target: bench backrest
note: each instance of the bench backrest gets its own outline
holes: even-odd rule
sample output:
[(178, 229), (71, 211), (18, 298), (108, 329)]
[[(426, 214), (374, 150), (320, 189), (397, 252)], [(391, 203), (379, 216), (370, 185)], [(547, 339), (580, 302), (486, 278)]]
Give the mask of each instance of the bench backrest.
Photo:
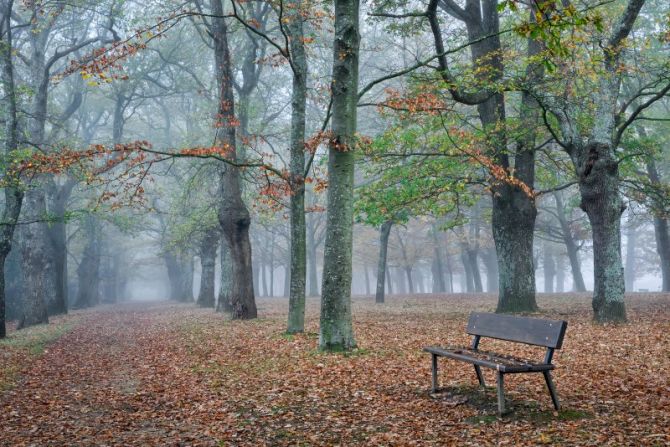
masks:
[(554, 320), (523, 317), (490, 313), (471, 313), (466, 332), (471, 335), (493, 338), (557, 349), (561, 348), (568, 322), (561, 320)]

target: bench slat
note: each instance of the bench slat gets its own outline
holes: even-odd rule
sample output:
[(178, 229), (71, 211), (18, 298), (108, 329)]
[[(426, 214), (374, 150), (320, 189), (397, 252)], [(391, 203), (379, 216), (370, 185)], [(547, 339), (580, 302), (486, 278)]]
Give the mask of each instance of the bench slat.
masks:
[(476, 335), (510, 341), (558, 349), (561, 348), (568, 322), (561, 320), (552, 320), (487, 313), (471, 313), (467, 328), (467, 334)]
[(535, 372), (546, 371), (554, 369), (554, 365), (550, 364), (539, 364), (527, 362), (517, 359), (508, 358), (492, 353), (478, 351), (474, 351), (469, 348), (450, 348), (428, 347), (423, 349), (425, 351), (440, 356), (462, 361), (492, 369), (505, 373)]

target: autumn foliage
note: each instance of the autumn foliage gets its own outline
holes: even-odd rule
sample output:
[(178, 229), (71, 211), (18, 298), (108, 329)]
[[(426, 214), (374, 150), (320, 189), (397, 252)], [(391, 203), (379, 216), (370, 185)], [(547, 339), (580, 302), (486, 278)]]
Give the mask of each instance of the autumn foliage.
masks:
[[(464, 329), (469, 311), (494, 309), (494, 296), (392, 298), (383, 309), (366, 298), (354, 299), (354, 318), (359, 349), (347, 355), (317, 353), (317, 301), (308, 301), (306, 335), (284, 336), (285, 303), (275, 299), (259, 300), (263, 321), (226, 322), (221, 315), (182, 305), (128, 304), (116, 311), (101, 309), (75, 313), (50, 327), (55, 328), (67, 321), (73, 327), (39, 357), (29, 356), (17, 332), (0, 345), (2, 383), (5, 388), (0, 399), (1, 440), (8, 445), (192, 445), (196, 446), (321, 445), (515, 445), (621, 445), (658, 446), (670, 443), (670, 385), (666, 371), (669, 366), (670, 320), (667, 295), (633, 294), (629, 298), (631, 323), (622, 327), (593, 325), (588, 295), (544, 295), (538, 301), (545, 312), (537, 316), (566, 319), (569, 323), (563, 349), (555, 354), (555, 380), (564, 409), (554, 413), (541, 376), (531, 375), (509, 376), (506, 387), (513, 414), (497, 418), (495, 390), (477, 391), (475, 373), (469, 365), (446, 361), (440, 363), (442, 392), (430, 395), (430, 357), (421, 351), (422, 346), (469, 344)], [(536, 348), (516, 344), (497, 346), (501, 342), (487, 341), (486, 347), (529, 356), (542, 355)], [(4, 374), (13, 369), (13, 379)]]

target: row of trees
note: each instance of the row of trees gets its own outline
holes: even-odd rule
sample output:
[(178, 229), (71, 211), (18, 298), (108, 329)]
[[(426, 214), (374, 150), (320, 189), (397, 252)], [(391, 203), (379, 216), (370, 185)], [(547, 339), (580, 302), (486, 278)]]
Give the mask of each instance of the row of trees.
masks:
[[(289, 297), (288, 333), (304, 331), (305, 295), (317, 291), (316, 248), (323, 242), (320, 345), (324, 350), (347, 350), (355, 346), (351, 314), (352, 263), (355, 220), (381, 229), (377, 277), (377, 299), (382, 302), (387, 282), (387, 245), (393, 228), (428, 219), (435, 252), (431, 267), (435, 291), (447, 291), (446, 262), (439, 249), (445, 230), (459, 250), (467, 291), (484, 289), (478, 262), (484, 263), (489, 290), (499, 290), (498, 312), (535, 311), (535, 235), (565, 247), (576, 290), (585, 290), (577, 253), (590, 228), (594, 261), (594, 316), (600, 322), (626, 320), (620, 222), (627, 200), (652, 213), (665, 291), (670, 287), (670, 239), (668, 235), (667, 141), (664, 134), (668, 90), (667, 26), (663, 2), (634, 0), (582, 7), (552, 0), (528, 5), (515, 1), (486, 0), (407, 2), (382, 1), (369, 6), (362, 24), (359, 1), (335, 0), (333, 7), (303, 0), (292, 2), (189, 1), (186, 5), (161, 1), (143, 10), (112, 0), (107, 2), (2, 4), (3, 110), (5, 120), (3, 170), (4, 200), (0, 260), (5, 261), (16, 241), (22, 281), (21, 326), (46, 322), (48, 314), (67, 311), (68, 256), (78, 246), (77, 307), (98, 303), (101, 289), (109, 302), (121, 296), (128, 257), (118, 242), (125, 231), (157, 240), (167, 270), (172, 299), (192, 300), (194, 253), (202, 262), (198, 302), (241, 319), (256, 318), (254, 275), (259, 278), (259, 258), (273, 265), (279, 219), (288, 219), (284, 249)], [(579, 221), (571, 195), (576, 185), (588, 223)], [(220, 294), (214, 297), (215, 265), (220, 265)], [(409, 291), (413, 280), (411, 262), (403, 263)], [(545, 276), (551, 271), (549, 249), (543, 261)], [(147, 11), (163, 18), (147, 24)], [(488, 250), (476, 245), (490, 234)], [(0, 299), (4, 335), (4, 294)], [(136, 209), (152, 212), (139, 218)]]

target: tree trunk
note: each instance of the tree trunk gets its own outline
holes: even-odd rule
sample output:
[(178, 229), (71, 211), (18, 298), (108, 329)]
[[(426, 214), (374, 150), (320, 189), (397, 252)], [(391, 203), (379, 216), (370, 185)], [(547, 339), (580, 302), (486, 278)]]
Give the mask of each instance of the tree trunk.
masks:
[(384, 303), (385, 299), (385, 292), (384, 281), (387, 275), (387, 260), (388, 244), (390, 233), (393, 223), (391, 220), (387, 220), (382, 225), (380, 231), (380, 248), (378, 262), (377, 279), (377, 283), (375, 299), (376, 303)]
[(438, 230), (434, 224), (431, 233), (434, 245), (433, 250), (433, 260), (431, 268), (432, 276), (432, 293), (442, 293), (446, 292), (446, 288), (444, 274), (444, 269), (442, 255), (442, 243), (441, 245)]
[(564, 259), (563, 255), (559, 253), (556, 257), (556, 268), (557, 272), (556, 279), (556, 286), (555, 291), (558, 293), (564, 293), (565, 274), (564, 276), (565, 271), (564, 266)]
[(626, 236), (627, 242), (624, 275), (625, 286), (626, 290), (631, 292), (635, 290), (634, 286), (636, 274), (635, 269), (636, 260), (635, 253), (637, 242), (637, 229), (629, 219), (626, 231)]
[(594, 292), (592, 305), (596, 322), (621, 322), (626, 321), (624, 298), (625, 286), (621, 252), (620, 220), (624, 207), (619, 190), (619, 180), (618, 165), (613, 156), (614, 151), (608, 144), (591, 142), (582, 150), (577, 164), (581, 197), (581, 207), (586, 213), (592, 227), (594, 259)]
[(370, 289), (370, 284), (369, 269), (367, 264), (366, 263), (363, 267), (364, 271), (365, 291), (366, 296), (368, 296), (371, 294)]
[(462, 283), (464, 282), (465, 286), (461, 292), (474, 293), (474, 280), (470, 261), (469, 260), (466, 249), (464, 244), (460, 245), (461, 250), (460, 257), (463, 265), (464, 273)]
[(573, 288), (578, 292), (585, 292), (586, 290), (585, 284), (582, 276), (577, 244), (575, 243), (570, 226), (565, 214), (565, 209), (562, 196), (560, 192), (555, 192), (554, 196), (556, 204), (557, 215), (562, 233), (563, 240), (566, 246), (567, 253), (570, 263), (573, 280)]
[(269, 296), (268, 288), (267, 286), (266, 267), (265, 262), (264, 255), (260, 255), (262, 256), (258, 256), (258, 269), (260, 278), (260, 282), (262, 287), (262, 296)]
[(48, 322), (47, 307), (45, 300), (46, 288), (50, 285), (49, 276), (53, 269), (46, 254), (47, 244), (47, 225), (43, 220), (46, 215), (39, 210), (46, 211), (44, 191), (40, 189), (31, 189), (26, 192), (24, 201), (26, 213), (23, 214), (25, 220), (31, 221), (35, 220), (39, 222), (23, 225), (20, 230), (20, 246), (22, 258), (21, 266), (24, 276), (22, 291), (23, 305), (23, 315), (18, 326), (25, 327)]
[(523, 192), (515, 188), (515, 192), (509, 192), (503, 197), (494, 197), (493, 206), (494, 221), (493, 230), (499, 268), (499, 295), (497, 312), (522, 312), (535, 311), (537, 307), (535, 295), (535, 271), (533, 259), (533, 242), (535, 217), (537, 212), (535, 206)]
[(99, 229), (95, 217), (89, 214), (83, 222), (86, 234), (86, 242), (80, 263), (77, 270), (78, 282), (77, 296), (73, 307), (78, 308), (86, 308), (96, 304), (99, 300), (100, 253), (99, 236), (98, 238)]
[(308, 246), (309, 263), (308, 261), (309, 269), (309, 296), (319, 296), (319, 284), (317, 268), (317, 246), (313, 228), (308, 233)]
[(176, 254), (172, 251), (164, 253), (163, 258), (165, 264), (170, 285), (170, 300), (179, 302), (184, 300), (180, 295), (181, 291), (182, 277), (183, 273), (178, 263)]
[(217, 246), (219, 236), (216, 231), (212, 231), (203, 237), (200, 249), (201, 273), (200, 289), (197, 302), (200, 307), (215, 308), (215, 270)]
[(52, 251), (54, 256), (56, 288), (55, 293), (55, 301), (48, 303), (48, 309), (51, 314), (62, 314), (67, 313), (67, 304), (68, 290), (67, 286), (68, 272), (67, 237), (67, 225), (66, 218), (67, 202), (76, 183), (74, 180), (68, 179), (65, 184), (58, 186), (52, 180), (50, 189), (52, 193), (50, 197), (53, 207), (52, 213), (56, 220), (49, 228), (49, 233)]
[[(12, 44), (11, 15), (13, 4), (12, 0), (2, 2), (2, 8), (0, 15), (0, 60), (2, 66), (1, 78), (3, 94), (2, 99), (5, 125), (3, 154), (6, 160), (11, 159), (18, 146), (18, 134), (17, 103), (12, 56), (13, 49)], [(6, 309), (5, 266), (6, 260), (12, 248), (12, 242), (17, 221), (20, 215), (23, 201), (23, 193), (18, 184), (19, 179), (7, 173), (8, 166), (3, 164), (4, 170), (3, 174), (4, 204), (0, 229), (0, 339), (6, 338)]]
[[(230, 252), (232, 263), (231, 315), (233, 319), (249, 319), (258, 317), (254, 294), (251, 245), (249, 238), (250, 215), (241, 195), (239, 168), (230, 164), (221, 167), (221, 198), (219, 210), (219, 221)], [(236, 122), (234, 109), (233, 78), (227, 35), (227, 27), (224, 17), (222, 0), (211, 0), (211, 7), (213, 15), (218, 17), (211, 19), (211, 30), (214, 44), (217, 84), (220, 90), (217, 117), (216, 145), (226, 149), (227, 158), (233, 163), (237, 163), (236, 142)]]
[(447, 252), (447, 256), (445, 256), (445, 264), (447, 272), (447, 290), (445, 290), (449, 293), (454, 293), (453, 278), (453, 271), (451, 262), (449, 254)]
[(409, 294), (414, 294), (415, 292), (413, 277), (412, 272), (413, 274), (412, 267), (406, 265), (404, 268), (404, 272), (406, 276), (407, 280), (408, 289), (407, 289)]
[(553, 255), (548, 244), (545, 244), (543, 256), (544, 285), (544, 293), (554, 293), (554, 280), (556, 273), (556, 268)]
[[(670, 292), (670, 233), (668, 220), (662, 212), (667, 207), (667, 203), (655, 203), (654, 222), (656, 248), (660, 259), (662, 279), (662, 291), (666, 292)], [(647, 161), (646, 167), (649, 178), (653, 186), (657, 186), (661, 185), (661, 180), (654, 160), (652, 159)]]
[(319, 344), (320, 348), (327, 351), (349, 350), (355, 347), (351, 314), (351, 292), (352, 271), (354, 154), (356, 136), (358, 91), (359, 23), (359, 0), (335, 0), (335, 33), (333, 49), (332, 96), (332, 133), (329, 145), (328, 172), (327, 230), (324, 251), (324, 262)]
[(290, 155), (290, 180), (291, 184), (290, 209), (290, 224), (291, 238), (290, 245), (291, 267), (288, 322), (287, 333), (298, 333), (304, 331), (305, 298), (306, 290), (306, 233), (305, 210), (305, 137), (307, 77), (307, 61), (304, 44), (303, 23), (301, 12), (302, 1), (297, 0), (290, 7), (288, 14), (291, 56), (293, 70), (291, 132)]
[(495, 248), (488, 248), (483, 251), (482, 259), (486, 269), (487, 283), (487, 292), (498, 292), (498, 279), (499, 275), (498, 268), (498, 263)]
[(386, 271), (386, 275), (385, 273), (386, 279), (386, 281), (388, 289), (388, 292), (391, 296), (394, 292), (393, 291), (393, 283), (392, 281), (390, 267), (389, 268), (387, 264)]

